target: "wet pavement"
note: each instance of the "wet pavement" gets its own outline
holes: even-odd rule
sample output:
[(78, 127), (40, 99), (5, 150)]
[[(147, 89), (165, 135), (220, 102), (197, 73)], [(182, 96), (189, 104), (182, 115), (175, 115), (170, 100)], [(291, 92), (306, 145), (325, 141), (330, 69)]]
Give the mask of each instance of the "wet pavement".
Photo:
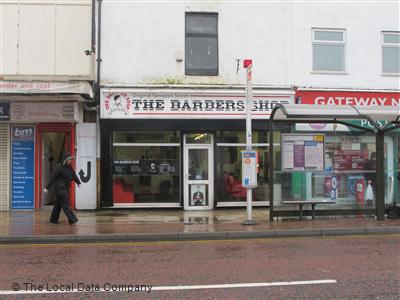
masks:
[[(107, 243), (34, 245), (28, 244), (0, 245), (0, 256), (2, 260), (0, 282), (0, 299), (130, 299), (134, 298), (153, 299), (334, 299), (399, 299), (400, 292), (399, 253), (400, 242), (399, 235), (365, 235), (359, 236), (331, 237), (327, 238), (315, 237), (304, 238), (212, 241), (161, 242), (143, 243)], [(127, 290), (128, 286), (152, 287), (150, 289), (134, 292)]]
[(289, 218), (271, 222), (269, 220), (268, 210), (264, 208), (257, 208), (253, 210), (253, 217), (259, 225), (245, 226), (241, 223), (246, 220), (246, 209), (221, 209), (210, 211), (155, 210), (119, 210), (77, 211), (79, 222), (70, 226), (63, 214), (60, 219), (60, 224), (49, 224), (50, 207), (35, 211), (22, 211), (0, 212), (0, 242), (4, 243), (19, 242), (47, 242), (56, 241), (60, 242), (99, 241), (136, 241), (220, 239), (278, 237), (287, 236), (311, 236), (363, 234), (400, 233), (400, 220), (386, 219), (382, 221), (378, 221), (373, 218), (361, 216), (331, 217), (319, 217), (315, 220), (307, 219)]

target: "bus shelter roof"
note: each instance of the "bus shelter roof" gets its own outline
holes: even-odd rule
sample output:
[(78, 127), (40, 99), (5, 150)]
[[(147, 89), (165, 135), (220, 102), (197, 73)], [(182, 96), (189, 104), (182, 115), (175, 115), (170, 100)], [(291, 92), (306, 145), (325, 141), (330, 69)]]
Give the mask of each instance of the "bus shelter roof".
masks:
[(373, 122), (376, 120), (385, 120), (389, 123), (399, 123), (400, 115), (400, 108), (396, 106), (364, 106), (342, 105), (320, 105), (298, 104), (276, 104), (272, 112), (271, 119), (276, 120), (300, 121), (308, 121), (323, 120), (329, 122), (342, 121), (358, 119), (365, 119)]
[[(362, 128), (357, 126), (360, 129), (374, 132), (376, 137), (376, 183), (376, 212), (378, 220), (384, 220), (384, 188), (385, 184), (384, 175), (385, 171), (384, 160), (384, 138), (385, 132), (400, 128), (400, 108), (397, 106), (363, 106), (341, 105), (320, 105), (298, 104), (276, 104), (273, 109), (271, 114), (269, 126), (269, 142), (270, 146), (269, 161), (269, 167), (270, 175), (274, 173), (274, 146), (273, 125), (274, 121), (286, 121), (292, 123), (312, 123), (316, 122), (331, 123), (339, 123), (353, 127), (357, 127), (347, 121), (362, 119), (370, 121), (376, 130)], [(270, 222), (277, 214), (274, 210), (274, 180), (275, 176), (269, 176), (270, 215)], [(376, 121), (386, 120), (388, 124), (383, 127)]]

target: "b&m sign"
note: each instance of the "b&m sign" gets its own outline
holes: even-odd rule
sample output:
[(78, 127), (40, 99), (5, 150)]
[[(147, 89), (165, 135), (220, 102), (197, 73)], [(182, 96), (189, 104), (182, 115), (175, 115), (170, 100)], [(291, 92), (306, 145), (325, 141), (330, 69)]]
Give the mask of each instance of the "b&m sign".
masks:
[(34, 126), (12, 126), (12, 209), (34, 209), (34, 131), (35, 133)]

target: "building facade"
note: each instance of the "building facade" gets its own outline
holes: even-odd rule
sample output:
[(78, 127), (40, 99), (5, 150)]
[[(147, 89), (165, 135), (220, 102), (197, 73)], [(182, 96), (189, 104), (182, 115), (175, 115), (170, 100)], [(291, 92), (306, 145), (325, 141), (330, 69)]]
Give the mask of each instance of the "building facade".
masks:
[[(392, 105), (399, 108), (400, 42), (399, 3), (377, 3), (358, 1), (346, 3), (287, 2), (266, 2), (200, 1), (194, 2), (182, 1), (153, 3), (101, 1), (101, 21), (98, 29), (101, 34), (100, 102), (102, 175), (101, 207), (179, 207), (190, 210), (211, 209), (216, 207), (245, 205), (245, 191), (240, 183), (241, 163), (240, 154), (245, 145), (245, 95), (246, 73), (242, 65), (244, 58), (251, 58), (253, 63), (253, 143), (259, 154), (258, 186), (253, 193), (255, 205), (268, 205), (268, 125), (269, 112), (276, 103), (315, 103), (312, 93), (316, 92), (327, 101), (334, 95), (337, 106), (361, 98), (364, 105)], [(274, 191), (275, 202), (286, 199), (326, 197), (324, 189), (325, 177), (315, 179), (315, 175), (285, 174), (280, 176)], [(393, 179), (399, 167), (398, 132), (394, 132), (387, 143), (388, 189), (393, 188), (387, 198), (387, 203), (398, 196), (398, 184)], [(327, 139), (333, 151), (358, 151), (370, 157), (374, 151), (373, 136), (350, 139)], [(294, 129), (282, 126), (274, 135), (277, 150), (274, 165), (279, 169), (281, 158), (280, 148), (281, 134)], [(343, 188), (343, 205), (355, 205), (355, 195)], [(357, 179), (346, 174), (341, 185), (354, 189), (351, 183)], [(332, 162), (325, 169), (332, 170)], [(357, 172), (346, 168), (343, 172)]]
[[(93, 87), (95, 60), (92, 54), (94, 47), (92, 29), (92, 1), (10, 1), (0, 2), (1, 23), (0, 62), (0, 135), (1, 142), (0, 165), (0, 210), (17, 209), (39, 209), (53, 202), (54, 198), (52, 191), (48, 195), (43, 194), (43, 188), (49, 179), (54, 168), (66, 151), (77, 156), (77, 172), (83, 171), (81, 177), (86, 181), (75, 202), (75, 189), (71, 189), (72, 199), (71, 207), (80, 208), (96, 208), (95, 188), (96, 184), (96, 154), (88, 153), (88, 149), (96, 149), (96, 117), (87, 112), (87, 105), (93, 101)], [(93, 173), (91, 181), (87, 178)]]

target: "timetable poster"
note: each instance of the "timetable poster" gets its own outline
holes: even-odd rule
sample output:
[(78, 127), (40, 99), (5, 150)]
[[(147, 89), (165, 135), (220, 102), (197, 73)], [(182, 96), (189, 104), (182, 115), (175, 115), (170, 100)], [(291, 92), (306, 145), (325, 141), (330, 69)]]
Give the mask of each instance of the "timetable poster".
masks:
[(319, 171), (324, 171), (324, 146), (325, 136), (322, 134), (282, 134), (282, 168), (286, 171), (304, 171), (308, 170)]

